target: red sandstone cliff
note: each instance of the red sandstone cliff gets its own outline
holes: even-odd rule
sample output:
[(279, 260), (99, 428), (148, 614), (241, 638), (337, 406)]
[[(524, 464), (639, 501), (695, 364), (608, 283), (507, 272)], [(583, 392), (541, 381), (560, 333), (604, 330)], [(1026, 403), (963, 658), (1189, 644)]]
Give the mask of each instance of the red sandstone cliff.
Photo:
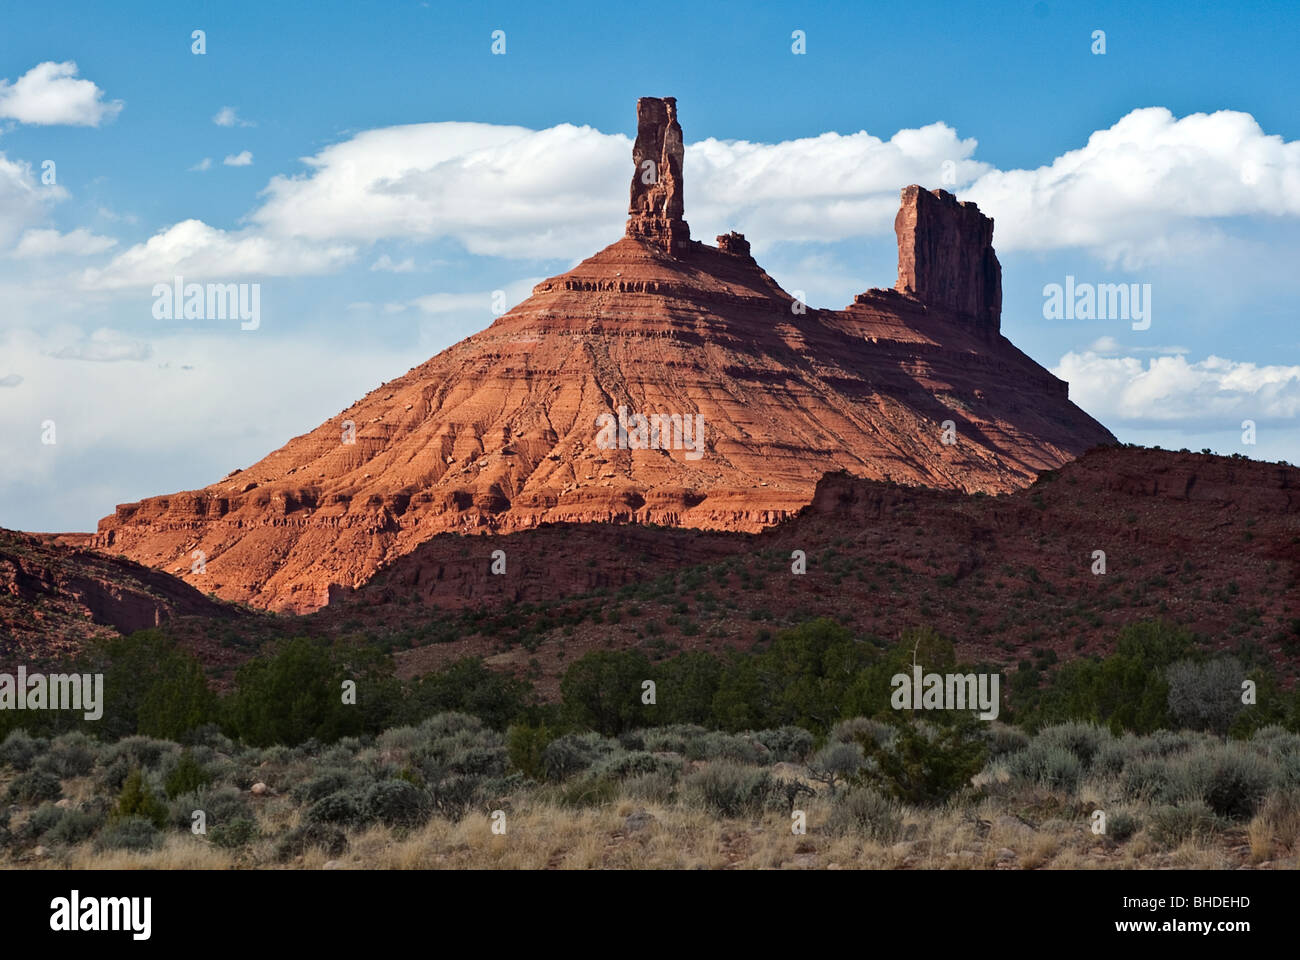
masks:
[[(508, 532), (550, 521), (633, 522), (752, 532), (791, 515), (811, 500), (817, 482), (828, 470), (962, 491), (1005, 492), (1113, 437), (1067, 399), (1067, 387), (999, 334), (1000, 272), (991, 244), (993, 222), (948, 195), (907, 187), (899, 217), (900, 290), (868, 290), (841, 312), (804, 308), (757, 265), (739, 233), (720, 236), (716, 247), (691, 240), (683, 215), (680, 128), (673, 99), (640, 100), (627, 235), (566, 273), (537, 285), (532, 296), (482, 331), (374, 391), (340, 414), (249, 467), (200, 490), (124, 504), (101, 522), (96, 545), (177, 574), (205, 591), (275, 609), (311, 610), (327, 602), (331, 586), (353, 587), (439, 532)], [(667, 415), (706, 424), (700, 449), (646, 447), (635, 428), (624, 445), (603, 449), (598, 418), (622, 407), (630, 414)], [(207, 555), (206, 574), (189, 572), (196, 548)], [(943, 443), (945, 420), (956, 426), (956, 444)]]

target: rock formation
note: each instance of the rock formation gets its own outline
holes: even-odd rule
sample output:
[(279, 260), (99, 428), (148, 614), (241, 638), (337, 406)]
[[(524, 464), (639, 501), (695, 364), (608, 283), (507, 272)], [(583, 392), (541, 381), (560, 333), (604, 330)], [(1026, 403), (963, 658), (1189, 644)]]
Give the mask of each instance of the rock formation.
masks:
[(1000, 332), (1001, 296), (1001, 268), (992, 246), (993, 220), (983, 215), (973, 202), (959, 203), (953, 195), (943, 190), (926, 191), (915, 184), (903, 189), (901, 206), (895, 221), (899, 253), (897, 291), (914, 296), (927, 305), (937, 306), (973, 321), (978, 329), (990, 335)]
[[(999, 334), (1000, 273), (991, 246), (992, 223), (971, 206), (909, 186), (899, 224), (901, 290), (868, 290), (842, 311), (809, 308), (786, 293), (754, 260), (743, 235), (725, 233), (714, 246), (692, 240), (682, 214), (682, 145), (674, 100), (640, 99), (627, 235), (570, 270), (537, 285), (530, 297), (492, 323), (254, 464), (200, 490), (124, 504), (100, 523), (96, 546), (179, 575), (203, 591), (273, 609), (312, 610), (327, 602), (331, 587), (350, 589), (439, 532), (506, 532), (558, 521), (655, 524), (753, 532), (798, 512), (828, 471), (967, 492), (1008, 493), (1097, 444), (1114, 442), (1107, 430), (1068, 401), (1067, 386)], [(206, 553), (206, 574), (190, 572), (195, 549)]]
[(677, 119), (675, 98), (640, 98), (637, 103), (638, 128), (633, 150), (634, 168), (626, 236), (643, 240), (670, 255), (680, 255), (686, 252), (690, 243), (689, 225), (684, 221), (683, 174), (684, 145), (682, 131)]

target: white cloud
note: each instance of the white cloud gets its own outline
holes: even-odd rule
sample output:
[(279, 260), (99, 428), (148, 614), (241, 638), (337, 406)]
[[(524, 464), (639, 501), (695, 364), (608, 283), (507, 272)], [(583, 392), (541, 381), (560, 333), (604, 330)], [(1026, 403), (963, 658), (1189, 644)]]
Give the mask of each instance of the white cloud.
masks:
[(57, 229), (29, 229), (22, 236), (13, 254), (14, 258), (29, 258), (65, 255), (78, 256), (89, 256), (105, 252), (117, 244), (117, 239), (94, 234), (83, 227), (61, 234)]
[(1165, 107), (1133, 110), (1108, 129), (1095, 131), (1084, 147), (1063, 154), (1049, 165), (1030, 170), (989, 171), (961, 194), (996, 219), (995, 245), (999, 250), (1080, 247), (1132, 266), (1170, 258), (1211, 227), (1209, 219), (1239, 216), (1300, 216), (1300, 143), (1265, 134), (1250, 114), (1232, 111), (1194, 114), (1178, 119)]
[(189, 172), (203, 172), (208, 170), (212, 167), (212, 162), (211, 158), (206, 157), (192, 167), (188, 168)]
[(0, 117), (13, 119), (25, 124), (97, 126), (117, 115), (123, 107), (122, 101), (103, 101), (103, 92), (92, 81), (77, 78), (78, 68), (73, 61), (58, 63), (50, 61), (38, 64), (11, 84), (6, 80), (0, 80)]
[(256, 126), (250, 121), (244, 120), (238, 116), (237, 108), (232, 106), (225, 106), (220, 109), (217, 114), (213, 116), (212, 120), (216, 125), (226, 127), (233, 127), (235, 126), (246, 127)]
[(415, 271), (415, 263), (413, 258), (409, 257), (399, 262), (394, 262), (388, 254), (384, 254), (371, 265), (370, 270), (376, 272), (406, 273)]
[(153, 355), (153, 348), (149, 343), (128, 338), (118, 331), (102, 328), (95, 331), (88, 337), (49, 351), (48, 355), (56, 359), (64, 359), (100, 362), (141, 361), (148, 359)]
[(63, 199), (67, 194), (60, 186), (42, 187), (38, 182), (29, 164), (19, 161), (11, 161), (0, 151), (0, 249), (7, 248), (26, 227), (42, 222), (48, 214), (47, 201)]
[(23, 382), (24, 378), (20, 375), (16, 374), (9, 374), (0, 378), (0, 388), (11, 388), (19, 386)]
[(245, 150), (238, 154), (226, 156), (223, 161), (223, 165), (238, 167), (248, 166), (252, 164), (253, 160), (252, 152)]
[(166, 282), (179, 275), (203, 282), (228, 281), (240, 276), (265, 275), (284, 276), (327, 273), (349, 262), (356, 253), (353, 247), (341, 244), (313, 244), (295, 240), (274, 240), (250, 231), (227, 231), (212, 227), (198, 220), (186, 220), (122, 252), (105, 266), (84, 271), (79, 278), (80, 286), (90, 289), (117, 289)]
[(1211, 356), (1193, 363), (1181, 355), (1151, 357), (1144, 362), (1141, 358), (1104, 356), (1090, 350), (1082, 353), (1068, 352), (1052, 372), (1069, 383), (1071, 399), (1104, 423), (1164, 424), (1177, 423), (1230, 426), (1246, 418), (1261, 421), (1293, 420), (1300, 415), (1300, 366), (1259, 365)]

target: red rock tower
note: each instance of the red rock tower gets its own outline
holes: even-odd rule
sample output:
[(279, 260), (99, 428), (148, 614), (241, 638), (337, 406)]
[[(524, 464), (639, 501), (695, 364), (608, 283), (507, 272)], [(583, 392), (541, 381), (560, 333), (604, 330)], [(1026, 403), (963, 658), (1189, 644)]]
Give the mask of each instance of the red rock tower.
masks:
[(635, 167), (633, 176), (626, 236), (650, 242), (669, 256), (681, 257), (690, 247), (689, 227), (684, 218), (682, 166), (684, 155), (682, 130), (677, 120), (676, 98), (665, 98), (640, 98), (637, 102), (638, 129), (633, 151)]
[(895, 220), (899, 254), (896, 290), (915, 297), (928, 306), (939, 308), (975, 322), (977, 329), (989, 335), (1000, 333), (1001, 287), (1001, 267), (992, 246), (994, 221), (982, 214), (973, 202), (958, 202), (952, 194), (940, 189), (928, 192), (915, 184), (904, 188), (901, 193), (901, 206)]

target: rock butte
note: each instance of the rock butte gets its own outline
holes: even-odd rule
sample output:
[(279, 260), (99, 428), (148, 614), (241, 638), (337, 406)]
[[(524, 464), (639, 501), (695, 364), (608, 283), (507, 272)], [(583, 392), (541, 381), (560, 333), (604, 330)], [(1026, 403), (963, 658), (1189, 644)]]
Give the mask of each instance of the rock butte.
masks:
[[(870, 289), (841, 311), (803, 307), (757, 265), (742, 234), (718, 236), (716, 247), (693, 240), (683, 215), (682, 136), (674, 98), (639, 99), (629, 213), (625, 236), (568, 272), (536, 285), (532, 295), (487, 328), (448, 349), (244, 470), (199, 490), (126, 503), (100, 522), (93, 546), (177, 574), (203, 591), (273, 609), (306, 612), (327, 604), (331, 585), (354, 587), (438, 532), (507, 532), (551, 522), (646, 523), (750, 532), (783, 520), (811, 501), (818, 481), (828, 471), (967, 492), (1007, 493), (1113, 436), (1068, 399), (1067, 387), (1000, 334), (1001, 277), (992, 245), (993, 221), (946, 192), (904, 187), (898, 216), (899, 276), (894, 290)], [(678, 449), (600, 449), (596, 419), (621, 407), (632, 413), (702, 415), (706, 425), (703, 457)], [(194, 550), (206, 553), (206, 574), (191, 573)], [(955, 423), (958, 443), (942, 443), (945, 420)], [(344, 443), (347, 420), (354, 424), (356, 442)]]

